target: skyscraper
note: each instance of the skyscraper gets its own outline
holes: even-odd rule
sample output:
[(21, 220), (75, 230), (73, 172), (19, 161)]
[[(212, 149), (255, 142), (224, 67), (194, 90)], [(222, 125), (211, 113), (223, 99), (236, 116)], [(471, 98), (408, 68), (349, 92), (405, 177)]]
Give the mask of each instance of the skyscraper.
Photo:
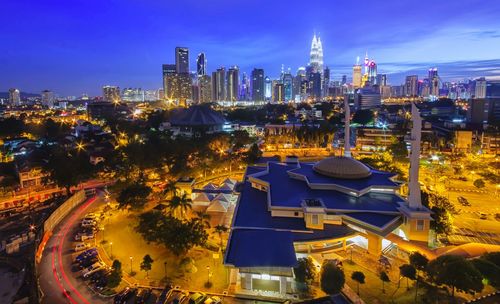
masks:
[(212, 86), (211, 77), (207, 75), (202, 75), (199, 79), (199, 98), (201, 103), (210, 102), (212, 99)]
[(266, 76), (264, 82), (264, 96), (265, 100), (271, 100), (272, 96), (272, 82), (269, 76)]
[(250, 81), (246, 73), (247, 72), (243, 72), (240, 87), (239, 100), (242, 100), (247, 101), (251, 99), (250, 82)]
[(198, 77), (200, 77), (207, 74), (207, 61), (204, 53), (203, 52), (197, 55), (197, 73)]
[(283, 83), (276, 83), (274, 87), (273, 101), (276, 102), (284, 102), (285, 100), (285, 87)]
[(53, 108), (54, 106), (55, 99), (53, 91), (45, 90), (43, 91), (42, 92), (42, 100), (41, 100), (43, 105), (48, 107), (49, 108)]
[(487, 80), (483, 77), (480, 78), (475, 80), (475, 88), (474, 92), (475, 98), (485, 98), (486, 96)]
[(428, 74), (428, 78), (430, 86), (430, 95), (435, 96), (439, 96), (439, 79), (438, 72), (437, 68), (430, 68)]
[(105, 85), (107, 86), (103, 86), (102, 91), (103, 89), (103, 99), (106, 101), (115, 103), (120, 101), (120, 88), (117, 86), (113, 86)]
[(20, 93), (19, 89), (14, 88), (10, 88), (12, 89), (9, 89), (9, 104), (13, 106), (17, 106), (21, 105), (21, 102)]
[(162, 66), (163, 86), (164, 94), (164, 98), (169, 99), (173, 95), (172, 78), (176, 73), (176, 65), (174, 64), (163, 64)]
[(362, 76), (361, 73), (362, 69), (361, 65), (357, 64), (356, 63), (353, 67), (353, 85), (355, 89), (361, 87), (362, 80)]
[(264, 70), (255, 68), (252, 72), (251, 74), (252, 84), (252, 100), (255, 101), (264, 101)]
[(330, 69), (327, 67), (325, 67), (323, 74), (323, 81), (322, 88), (323, 92), (322, 96), (328, 96), (328, 92), (330, 85)]
[(293, 77), (290, 72), (287, 72), (283, 74), (283, 78), (284, 92), (284, 100), (289, 102), (289, 101), (293, 100)]
[(417, 96), (418, 94), (418, 76), (416, 75), (409, 75), (411, 76), (406, 76), (405, 85), (404, 90), (405, 88), (405, 90), (404, 94), (407, 96)]
[(309, 80), (309, 92), (310, 96), (314, 98), (315, 100), (319, 100), (321, 97), (321, 92), (322, 94), (321, 87), (321, 73), (317, 72), (312, 72), (314, 73), (311, 73), (308, 80)]
[(226, 68), (222, 67), (216, 70), (216, 71), (212, 73), (212, 96), (213, 101), (222, 101), (226, 100), (226, 96), (225, 75), (225, 69)]
[(175, 48), (176, 72), (179, 74), (185, 73), (189, 73), (189, 51), (187, 47), (177, 47)]
[(232, 101), (236, 101), (238, 100), (239, 90), (239, 70), (237, 66), (235, 66), (228, 69), (227, 78), (227, 100)]
[(320, 39), (321, 38), (316, 36), (316, 34), (314, 34), (311, 46), (310, 57), (310, 61), (309, 63), (313, 70), (313, 72), (316, 72), (323, 73), (323, 53), (322, 44)]

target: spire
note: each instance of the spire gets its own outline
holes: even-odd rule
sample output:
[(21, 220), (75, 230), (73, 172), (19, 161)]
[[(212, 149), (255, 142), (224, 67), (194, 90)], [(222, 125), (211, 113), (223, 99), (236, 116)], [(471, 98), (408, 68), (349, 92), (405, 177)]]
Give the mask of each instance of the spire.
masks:
[(411, 147), (410, 158), (409, 187), (409, 204), (410, 208), (414, 209), (418, 209), (422, 207), (421, 198), (419, 179), (419, 168), (421, 136), (422, 118), (420, 117), (420, 113), (414, 102), (412, 104), (412, 108), (411, 112), (413, 125), (411, 132)]
[(351, 157), (350, 144), (350, 110), (348, 100), (348, 98), (345, 98), (344, 101), (345, 129), (344, 134), (345, 132), (344, 139), (344, 157)]

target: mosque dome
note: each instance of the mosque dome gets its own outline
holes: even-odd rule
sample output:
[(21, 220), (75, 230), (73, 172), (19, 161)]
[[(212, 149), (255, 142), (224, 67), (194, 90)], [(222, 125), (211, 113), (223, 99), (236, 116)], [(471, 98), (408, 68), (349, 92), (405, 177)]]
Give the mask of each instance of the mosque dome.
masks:
[(314, 171), (322, 175), (336, 178), (345, 179), (360, 179), (369, 177), (371, 174), (371, 169), (361, 162), (352, 158), (348, 157), (330, 157), (322, 160), (316, 163), (313, 167)]

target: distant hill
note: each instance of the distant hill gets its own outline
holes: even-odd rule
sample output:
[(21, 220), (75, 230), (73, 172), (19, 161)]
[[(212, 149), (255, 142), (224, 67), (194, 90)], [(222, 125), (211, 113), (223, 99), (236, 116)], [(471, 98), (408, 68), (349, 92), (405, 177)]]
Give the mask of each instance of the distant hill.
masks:
[[(24, 99), (34, 97), (39, 97), (42, 95), (38, 94), (22, 92), (21, 90), (21, 99)], [(9, 93), (7, 92), (0, 92), (0, 99), (8, 99), (9, 95)]]

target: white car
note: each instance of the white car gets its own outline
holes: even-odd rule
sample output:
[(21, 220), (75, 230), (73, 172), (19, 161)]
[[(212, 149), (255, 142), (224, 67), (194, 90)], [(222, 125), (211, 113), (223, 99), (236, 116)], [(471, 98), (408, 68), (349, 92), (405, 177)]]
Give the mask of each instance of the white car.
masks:
[(88, 249), (89, 248), (89, 244), (83, 243), (79, 243), (75, 244), (75, 246), (74, 251), (77, 252)]
[(82, 275), (84, 278), (88, 278), (87, 277), (101, 269), (102, 269), (106, 266), (101, 262), (97, 262), (87, 268), (83, 270), (82, 271)]

